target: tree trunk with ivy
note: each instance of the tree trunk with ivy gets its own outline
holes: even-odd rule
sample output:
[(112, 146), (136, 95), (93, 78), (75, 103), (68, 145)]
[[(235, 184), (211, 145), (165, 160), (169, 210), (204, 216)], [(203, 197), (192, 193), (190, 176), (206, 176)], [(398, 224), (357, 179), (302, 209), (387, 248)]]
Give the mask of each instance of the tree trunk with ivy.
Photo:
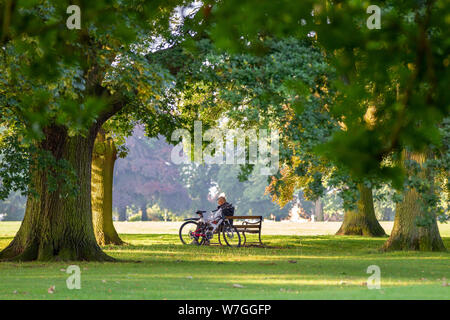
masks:
[(347, 210), (344, 215), (344, 220), (340, 228), (336, 234), (339, 235), (359, 235), (373, 237), (381, 237), (386, 235), (384, 230), (376, 218), (374, 208), (372, 190), (361, 183), (358, 186), (360, 197), (358, 201), (356, 210)]
[(99, 245), (119, 245), (123, 244), (113, 224), (112, 211), (113, 179), (114, 167), (117, 156), (117, 150), (113, 140), (107, 137), (104, 130), (101, 128), (95, 140), (92, 163), (92, 209), (93, 223), (95, 236)]
[[(24, 218), (18, 232), (12, 241), (0, 254), (0, 260), (29, 261), (114, 261), (114, 259), (103, 252), (96, 240), (92, 220), (91, 189), (91, 173), (94, 142), (103, 123), (123, 107), (122, 103), (114, 103), (109, 109), (100, 114), (85, 134), (70, 135), (66, 126), (50, 125), (43, 130), (44, 138), (36, 145), (40, 150), (51, 154), (52, 163), (48, 167), (43, 167), (37, 164), (30, 169), (32, 190), (28, 197)], [(58, 163), (63, 163), (64, 174), (62, 176), (55, 172)], [(67, 185), (66, 180), (70, 180), (67, 176), (70, 172), (74, 174), (71, 185)]]
[(53, 168), (32, 167), (32, 182), (35, 194), (29, 195), (24, 219), (18, 232), (13, 240), (0, 254), (0, 259), (23, 261), (37, 260), (42, 261), (60, 260), (67, 261), (83, 260), (96, 261), (109, 261), (113, 259), (105, 254), (98, 245), (93, 232), (91, 205), (91, 165), (93, 144), (98, 130), (97, 126), (92, 127), (86, 137), (79, 135), (69, 136), (66, 128), (59, 126), (52, 126), (44, 130), (45, 138), (39, 145), (40, 149), (50, 152), (56, 161), (65, 160), (70, 164), (76, 175), (75, 183), (77, 191), (75, 195), (70, 195), (62, 183), (57, 184), (54, 191), (51, 187), (55, 176), (52, 175)]
[[(445, 251), (446, 249), (439, 233), (436, 216), (431, 213), (427, 213), (424, 209), (422, 197), (416, 189), (406, 189), (403, 194), (403, 200), (397, 204), (393, 229), (389, 238), (383, 246), (383, 250), (407, 250), (430, 251)], [(413, 160), (422, 165), (425, 161), (427, 157), (423, 154), (415, 154), (405, 151), (403, 154), (406, 160)], [(416, 223), (421, 219), (429, 220), (427, 225), (420, 226)], [(422, 178), (429, 179), (426, 170), (423, 168), (420, 174)]]

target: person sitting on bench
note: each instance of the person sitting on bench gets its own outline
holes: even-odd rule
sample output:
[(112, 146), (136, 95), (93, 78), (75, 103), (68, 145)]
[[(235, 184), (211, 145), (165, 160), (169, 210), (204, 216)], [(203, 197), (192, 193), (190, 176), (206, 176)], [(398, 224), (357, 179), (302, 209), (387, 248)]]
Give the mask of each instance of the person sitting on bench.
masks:
[(227, 202), (225, 197), (223, 196), (222, 196), (218, 198), (218, 206), (216, 211), (220, 209), (222, 210), (222, 213), (224, 217), (229, 216), (234, 216), (234, 213), (235, 209), (232, 205)]
[[(234, 207), (230, 204), (227, 202), (225, 197), (222, 196), (218, 198), (218, 205), (217, 209), (212, 211), (212, 212), (216, 212), (221, 209), (222, 211), (222, 217), (231, 216), (235, 215), (234, 214)], [(198, 227), (197, 228), (196, 233), (201, 231), (207, 225), (204, 223), (198, 223)], [(209, 245), (210, 243), (209, 239), (205, 239), (204, 245)], [(198, 245), (198, 239), (194, 239), (191, 244), (194, 244)], [(197, 213), (201, 213), (204, 211), (197, 211)], [(233, 224), (233, 221), (231, 221), (231, 224)]]

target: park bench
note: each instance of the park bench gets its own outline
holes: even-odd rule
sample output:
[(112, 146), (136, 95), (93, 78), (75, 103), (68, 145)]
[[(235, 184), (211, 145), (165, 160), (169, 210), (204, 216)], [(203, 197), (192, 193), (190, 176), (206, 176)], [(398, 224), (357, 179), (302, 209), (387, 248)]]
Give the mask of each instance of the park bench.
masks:
[[(243, 242), (243, 247), (247, 244), (252, 244), (263, 245), (261, 238), (261, 233), (263, 217), (261, 216), (226, 216), (227, 219), (235, 221), (233, 224), (243, 237)], [(254, 234), (258, 234), (259, 242), (247, 242), (246, 233)]]

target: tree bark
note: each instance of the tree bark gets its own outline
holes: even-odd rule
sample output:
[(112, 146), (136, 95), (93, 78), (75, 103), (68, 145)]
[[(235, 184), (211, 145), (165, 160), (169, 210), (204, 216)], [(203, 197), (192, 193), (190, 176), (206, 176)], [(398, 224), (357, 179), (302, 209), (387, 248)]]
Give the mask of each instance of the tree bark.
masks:
[[(403, 202), (397, 203), (393, 229), (389, 238), (383, 246), (382, 250), (407, 250), (430, 251), (445, 251), (446, 249), (440, 235), (435, 215), (432, 218), (432, 223), (426, 227), (419, 227), (416, 223), (417, 219), (430, 214), (424, 211), (422, 205), (422, 196), (414, 189), (405, 189), (403, 196)], [(403, 154), (406, 159), (415, 161), (422, 165), (426, 161), (426, 156), (422, 154), (415, 154), (405, 151)], [(427, 174), (424, 168), (421, 173), (422, 178), (427, 179)]]
[(376, 218), (373, 203), (373, 199), (372, 190), (361, 183), (357, 186), (360, 194), (360, 198), (357, 203), (357, 210), (345, 211), (344, 220), (336, 235), (360, 235), (372, 237), (381, 237), (386, 235), (384, 230)]
[(0, 254), (0, 259), (24, 261), (36, 260), (43, 261), (59, 260), (70, 261), (80, 260), (99, 261), (112, 261), (113, 259), (104, 253), (96, 242), (93, 229), (91, 206), (91, 169), (93, 144), (99, 128), (98, 121), (89, 131), (86, 137), (79, 135), (69, 136), (66, 127), (52, 126), (45, 129), (45, 139), (38, 145), (42, 149), (51, 152), (56, 160), (65, 159), (71, 164), (77, 176), (78, 192), (76, 196), (64, 196), (60, 186), (56, 191), (49, 190), (50, 171), (42, 168), (35, 168), (31, 172), (37, 196), (29, 195), (24, 219), (18, 232), (12, 242)]
[(320, 198), (318, 198), (314, 203), (315, 206), (314, 209), (315, 220), (318, 221), (322, 221), (324, 220), (323, 209), (322, 202)]
[(101, 128), (95, 140), (92, 163), (92, 179), (91, 183), (92, 189), (92, 209), (93, 223), (95, 236), (99, 245), (122, 245), (123, 243), (118, 234), (114, 226), (112, 216), (113, 177), (115, 162), (117, 158), (117, 151), (113, 139), (107, 138), (104, 130)]

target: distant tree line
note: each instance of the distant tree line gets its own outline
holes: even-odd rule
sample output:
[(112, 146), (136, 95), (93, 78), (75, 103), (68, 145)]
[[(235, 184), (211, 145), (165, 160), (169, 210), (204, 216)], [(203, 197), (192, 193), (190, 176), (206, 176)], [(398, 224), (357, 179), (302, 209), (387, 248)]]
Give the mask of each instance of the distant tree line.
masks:
[[(132, 136), (128, 137), (125, 144), (126, 157), (117, 159), (115, 167), (113, 190), (113, 203), (114, 219), (121, 221), (139, 221), (143, 220), (164, 221), (178, 220), (192, 215), (198, 208), (207, 210), (215, 208), (217, 195), (223, 193), (236, 208), (237, 213), (243, 215), (260, 215), (278, 220), (286, 219), (293, 205), (296, 201), (308, 217), (315, 214), (315, 221), (341, 221), (344, 213), (343, 202), (336, 191), (329, 189), (321, 198), (315, 201), (306, 200), (303, 191), (299, 190), (295, 193), (295, 198), (282, 208), (273, 202), (266, 192), (268, 184), (267, 177), (259, 174), (255, 169), (247, 181), (239, 182), (238, 177), (241, 169), (239, 165), (204, 165), (195, 163), (178, 165), (170, 162), (170, 154), (173, 147), (161, 138), (147, 138), (141, 126), (136, 126)], [(0, 220), (5, 221), (22, 221), (25, 212), (26, 198), (15, 192), (6, 200), (0, 202)], [(387, 221), (394, 220), (395, 205), (388, 196), (393, 191), (386, 186), (382, 190), (375, 192), (374, 206), (377, 219)], [(320, 203), (321, 212), (317, 212), (316, 201)]]

